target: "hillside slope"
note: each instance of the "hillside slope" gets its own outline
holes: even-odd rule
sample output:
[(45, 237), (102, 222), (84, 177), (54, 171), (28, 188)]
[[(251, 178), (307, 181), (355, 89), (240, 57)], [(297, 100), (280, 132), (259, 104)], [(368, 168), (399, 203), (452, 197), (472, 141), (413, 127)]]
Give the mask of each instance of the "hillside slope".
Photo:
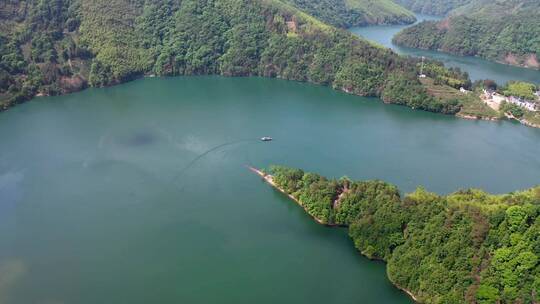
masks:
[(369, 258), (387, 261), (387, 274), (395, 285), (409, 292), (421, 303), (475, 303), (479, 304), (498, 303), (538, 303), (540, 299), (540, 187), (502, 195), (492, 195), (476, 189), (462, 190), (446, 196), (440, 196), (420, 189), (402, 198), (396, 186), (380, 181), (352, 181), (346, 178), (334, 180), (300, 170), (282, 167), (270, 167), (271, 181), (278, 187), (295, 198), (309, 214), (323, 224), (347, 226), (355, 247)]
[(501, 1), (478, 0), (452, 11), (447, 19), (439, 22), (424, 22), (406, 29), (394, 36), (394, 42), (399, 45), (416, 48), (438, 50), (460, 55), (478, 56), (508, 64), (538, 69), (540, 65), (540, 1), (532, 0), (515, 0)]
[(443, 16), (447, 14), (452, 10), (470, 3), (476, 0), (395, 0), (395, 2), (415, 12), (431, 15), (436, 15)]
[(292, 4), (308, 13), (329, 24), (339, 27), (345, 28), (354, 26), (358, 26), (378, 24), (408, 24), (416, 21), (414, 14), (403, 7), (398, 5), (390, 0), (319, 0), (315, 1), (311, 0), (289, 0)]

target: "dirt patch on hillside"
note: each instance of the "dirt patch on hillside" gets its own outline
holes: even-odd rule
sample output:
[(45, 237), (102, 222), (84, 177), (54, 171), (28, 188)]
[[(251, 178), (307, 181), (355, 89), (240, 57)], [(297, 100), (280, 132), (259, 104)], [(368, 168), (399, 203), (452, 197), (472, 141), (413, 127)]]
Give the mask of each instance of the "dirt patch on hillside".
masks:
[(437, 28), (440, 30), (449, 30), (450, 28), (450, 19), (448, 18), (443, 20), (438, 23), (437, 24)]
[(525, 64), (527, 67), (540, 68), (540, 64), (539, 62), (536, 54), (531, 54), (529, 55), (528, 55), (525, 61)]
[(63, 91), (67, 93), (78, 91), (86, 87), (86, 80), (79, 75), (76, 75), (71, 77), (63, 76), (60, 79), (60, 85)]
[(517, 56), (511, 53), (508, 53), (505, 58), (504, 61), (509, 64), (514, 65), (519, 65), (519, 62)]

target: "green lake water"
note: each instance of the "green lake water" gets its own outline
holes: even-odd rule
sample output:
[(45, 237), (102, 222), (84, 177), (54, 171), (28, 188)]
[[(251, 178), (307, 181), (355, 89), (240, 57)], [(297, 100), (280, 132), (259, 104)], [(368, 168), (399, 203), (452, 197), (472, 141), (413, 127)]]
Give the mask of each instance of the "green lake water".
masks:
[[(520, 80), (540, 84), (540, 70), (522, 68), (503, 64), (477, 57), (452, 55), (452, 54), (441, 52), (400, 47), (392, 43), (392, 38), (400, 31), (410, 25), (381, 25), (379, 26), (357, 27), (349, 29), (353, 33), (376, 42), (384, 47), (391, 48), (399, 54), (419, 57), (423, 56), (443, 62), (448, 67), (458, 67), (462, 70), (468, 72), (470, 77), (473, 81), (480, 79), (494, 79), (498, 84), (503, 84), (511, 80)], [(440, 20), (440, 17), (418, 14), (416, 15), (418, 22), (426, 20)]]
[[(322, 87), (274, 79), (206, 77), (145, 78), (119, 86), (88, 90), (67, 96), (39, 98), (0, 114), (0, 303), (26, 304), (165, 303), (374, 303), (412, 303), (407, 296), (392, 286), (386, 277), (384, 263), (367, 260), (355, 250), (344, 229), (327, 228), (314, 222), (302, 209), (250, 172), (245, 165), (264, 167), (274, 163), (303, 168), (336, 178), (345, 175), (355, 179), (382, 179), (396, 184), (406, 193), (421, 185), (432, 191), (448, 193), (464, 187), (479, 187), (499, 193), (530, 187), (540, 182), (540, 130), (508, 122), (470, 121), (388, 105), (374, 99), (356, 97)], [(258, 138), (271, 135), (275, 140), (264, 144)]]

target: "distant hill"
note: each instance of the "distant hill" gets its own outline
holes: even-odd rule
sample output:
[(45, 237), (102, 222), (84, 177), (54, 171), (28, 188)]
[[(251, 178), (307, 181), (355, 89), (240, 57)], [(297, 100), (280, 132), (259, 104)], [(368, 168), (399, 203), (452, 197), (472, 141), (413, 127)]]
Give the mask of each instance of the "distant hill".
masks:
[(415, 12), (431, 15), (437, 15), (444, 16), (452, 10), (475, 1), (476, 0), (395, 0), (396, 3), (401, 5)]
[(292, 4), (325, 22), (335, 26), (344, 28), (353, 26), (357, 26), (379, 24), (408, 24), (416, 21), (415, 14), (390, 0), (297, 0), (289, 0)]
[(438, 22), (424, 22), (406, 29), (396, 35), (394, 42), (399, 45), (416, 48), (438, 50), (460, 55), (478, 56), (508, 64), (540, 69), (540, 1), (534, 0), (476, 0), (468, 4), (453, 10), (447, 18)]

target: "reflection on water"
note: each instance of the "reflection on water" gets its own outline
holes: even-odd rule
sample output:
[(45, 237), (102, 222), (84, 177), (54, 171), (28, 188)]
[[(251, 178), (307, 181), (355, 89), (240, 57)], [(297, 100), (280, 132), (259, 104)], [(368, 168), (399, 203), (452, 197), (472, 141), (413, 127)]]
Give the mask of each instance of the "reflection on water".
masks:
[[(441, 61), (447, 66), (452, 67), (458, 67), (463, 70), (468, 72), (472, 80), (485, 79), (492, 79), (501, 84), (511, 80), (521, 80), (536, 83), (540, 83), (540, 71), (506, 65), (476, 57), (466, 56), (459, 56), (441, 52), (400, 47), (392, 43), (393, 36), (409, 25), (381, 25), (379, 26), (357, 27), (349, 29), (352, 33), (356, 34), (393, 50), (402, 55), (423, 56)], [(417, 14), (418, 23), (425, 20), (440, 20), (440, 17)]]
[(16, 283), (21, 280), (27, 271), (27, 267), (22, 260), (10, 258), (3, 261), (0, 260), (0, 304), (9, 304), (9, 295), (11, 290)]

